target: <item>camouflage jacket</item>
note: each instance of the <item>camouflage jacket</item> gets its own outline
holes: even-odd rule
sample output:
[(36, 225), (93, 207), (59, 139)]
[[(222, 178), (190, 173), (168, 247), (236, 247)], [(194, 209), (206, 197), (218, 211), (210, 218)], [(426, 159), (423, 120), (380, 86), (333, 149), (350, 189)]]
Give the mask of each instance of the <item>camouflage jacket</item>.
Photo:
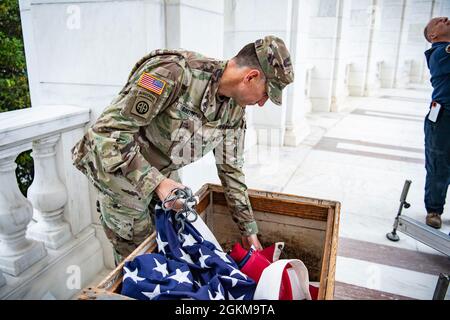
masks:
[(100, 191), (124, 205), (137, 210), (145, 210), (154, 195), (154, 190), (163, 179), (170, 176), (178, 169), (197, 160), (210, 151), (214, 152), (218, 172), (233, 219), (237, 224), (242, 235), (257, 233), (257, 229), (247, 192), (242, 169), (245, 128), (245, 108), (236, 104), (232, 99), (220, 97), (217, 93), (219, 82), (227, 62), (208, 58), (193, 52), (177, 50), (156, 50), (141, 59), (133, 68), (126, 85), (72, 150), (74, 165), (85, 174)]

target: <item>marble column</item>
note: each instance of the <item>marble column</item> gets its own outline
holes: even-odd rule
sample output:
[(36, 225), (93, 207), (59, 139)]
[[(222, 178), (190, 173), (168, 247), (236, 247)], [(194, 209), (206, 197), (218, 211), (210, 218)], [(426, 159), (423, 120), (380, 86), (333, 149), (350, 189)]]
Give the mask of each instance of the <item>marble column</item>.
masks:
[(394, 88), (396, 71), (399, 67), (399, 53), (404, 24), (403, 22), (405, 16), (406, 0), (378, 0), (378, 8), (379, 12), (377, 22), (374, 31), (372, 53), (376, 60), (382, 60), (383, 62), (380, 76), (381, 86), (383, 88)]
[(37, 222), (29, 227), (28, 237), (44, 242), (47, 248), (57, 249), (71, 238), (71, 233), (69, 224), (63, 220), (63, 215), (64, 207), (67, 202), (67, 194), (66, 189), (57, 174), (56, 155), (55, 147), (59, 139), (59, 135), (49, 137), (33, 141), (33, 150), (32, 155), (34, 160), (35, 172), (34, 180), (28, 191), (28, 197), (37, 212), (36, 218)]
[[(341, 47), (340, 54), (335, 58), (339, 59), (345, 56), (345, 62), (342, 58), (340, 66), (344, 67), (345, 63), (351, 63), (351, 67), (349, 70), (347, 87), (351, 96), (362, 96), (366, 95), (367, 87), (369, 76), (368, 76), (371, 59), (371, 54), (374, 24), (377, 11), (377, 7), (374, 0), (359, 1), (341, 1), (346, 6), (341, 8), (342, 16), (338, 18), (342, 21), (341, 26), (342, 30), (340, 43)], [(342, 71), (340, 74), (343, 75)]]
[(9, 188), (3, 188), (0, 194), (0, 270), (11, 275), (17, 276), (25, 270), (45, 256), (46, 252), (43, 244), (39, 242), (27, 239), (26, 234), (27, 226), (31, 220), (32, 216), (32, 205), (21, 193), (17, 185), (15, 173), (16, 164), (15, 160), (18, 154), (23, 151), (21, 147), (16, 147), (0, 151), (0, 184)]
[(339, 66), (342, 16), (341, 9), (343, 0), (334, 1), (330, 0), (321, 0), (319, 1), (309, 2), (309, 16), (307, 26), (307, 33), (301, 43), (303, 46), (298, 50), (298, 54), (302, 54), (302, 59), (304, 63), (313, 65), (314, 69), (311, 76), (311, 90), (310, 94), (312, 105), (312, 111), (326, 112), (331, 111), (335, 111), (336, 97), (337, 71)]
[(309, 20), (309, 12), (308, 1), (288, 1), (286, 10), (290, 12), (288, 22), (286, 28), (289, 37), (286, 44), (290, 49), (291, 57), (294, 67), (295, 77), (295, 81), (285, 89), (286, 105), (286, 115), (284, 137), (283, 141), (285, 146), (297, 146), (310, 132), (310, 128), (305, 116), (307, 112), (311, 111), (312, 106), (311, 99), (311, 80), (314, 67), (313, 65), (305, 63), (303, 52), (303, 48), (305, 45), (305, 27)]
[(424, 52), (429, 46), (423, 35), (423, 29), (430, 19), (433, 13), (434, 5), (434, 1), (412, 0), (405, 1), (403, 23), (398, 54), (398, 61), (394, 86), (399, 88), (406, 87), (410, 87), (415, 84), (422, 82), (423, 76), (424, 65), (426, 61), (424, 57)]

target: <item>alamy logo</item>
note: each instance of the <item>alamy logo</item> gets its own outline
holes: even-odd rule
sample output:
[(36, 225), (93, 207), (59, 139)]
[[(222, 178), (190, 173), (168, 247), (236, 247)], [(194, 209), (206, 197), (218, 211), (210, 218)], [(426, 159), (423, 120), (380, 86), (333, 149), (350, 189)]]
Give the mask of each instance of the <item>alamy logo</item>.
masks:
[(77, 5), (69, 5), (66, 11), (68, 15), (67, 22), (66, 20), (66, 25), (69, 30), (74, 30), (81, 29), (81, 8)]
[(67, 278), (66, 283), (66, 287), (70, 290), (75, 290), (73, 289), (80, 290), (81, 288), (81, 270), (79, 266), (75, 265), (71, 265), (67, 267), (66, 272), (69, 276)]

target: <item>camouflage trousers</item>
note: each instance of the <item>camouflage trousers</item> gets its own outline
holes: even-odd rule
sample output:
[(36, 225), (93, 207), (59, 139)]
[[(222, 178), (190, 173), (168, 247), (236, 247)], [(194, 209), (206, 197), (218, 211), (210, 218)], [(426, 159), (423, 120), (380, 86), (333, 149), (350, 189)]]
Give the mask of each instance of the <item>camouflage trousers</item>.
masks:
[(143, 211), (139, 211), (125, 206), (106, 196), (100, 196), (97, 203), (100, 214), (100, 220), (106, 235), (113, 247), (114, 259), (117, 265), (128, 256), (147, 238), (154, 232), (154, 207), (157, 201), (153, 199), (149, 206)]
[[(114, 259), (117, 265), (128, 256), (148, 237), (154, 232), (155, 212), (154, 207), (160, 199), (154, 194), (148, 206), (144, 209), (137, 209), (139, 206), (132, 208), (119, 199), (129, 199), (126, 194), (117, 196), (117, 198), (110, 197), (99, 191), (97, 203), (97, 209), (100, 214), (100, 220), (106, 235), (113, 247)], [(180, 179), (177, 171), (172, 171), (168, 177), (180, 183)]]

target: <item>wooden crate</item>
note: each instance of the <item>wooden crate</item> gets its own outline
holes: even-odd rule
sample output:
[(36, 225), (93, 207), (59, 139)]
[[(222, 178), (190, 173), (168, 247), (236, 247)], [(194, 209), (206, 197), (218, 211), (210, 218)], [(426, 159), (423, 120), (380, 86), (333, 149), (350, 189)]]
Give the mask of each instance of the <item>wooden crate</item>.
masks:
[[(320, 283), (318, 299), (333, 299), (339, 223), (340, 202), (309, 198), (287, 194), (249, 189), (248, 192), (256, 220), (260, 231), (259, 238), (264, 247), (280, 241), (285, 242), (285, 249), (281, 258), (294, 258), (301, 259), (308, 269), (311, 282), (316, 282)], [(240, 240), (239, 232), (229, 213), (223, 191), (221, 186), (206, 183), (196, 194), (200, 200), (196, 209), (214, 234), (224, 250), (231, 249), (231, 245)], [(125, 261), (134, 259), (138, 255), (154, 252), (156, 245), (156, 234), (154, 233), (148, 238), (97, 286), (84, 289), (78, 299), (131, 299), (120, 294), (122, 279), (122, 271)]]

